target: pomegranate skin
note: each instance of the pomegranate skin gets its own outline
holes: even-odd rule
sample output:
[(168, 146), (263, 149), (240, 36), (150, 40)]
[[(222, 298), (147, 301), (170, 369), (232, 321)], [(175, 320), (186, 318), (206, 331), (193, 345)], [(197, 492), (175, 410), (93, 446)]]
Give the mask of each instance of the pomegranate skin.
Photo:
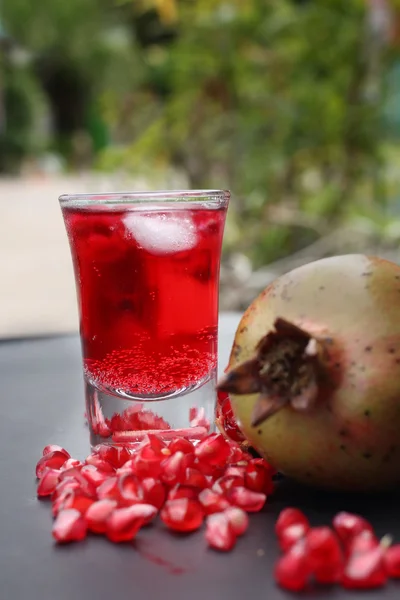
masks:
[(233, 411), (240, 428), (250, 443), (277, 470), (303, 483), (329, 489), (360, 491), (389, 489), (400, 483), (400, 442), (398, 433), (400, 429), (400, 266), (379, 258), (355, 254), (322, 259), (298, 268), (278, 278), (257, 297), (245, 312), (237, 329), (227, 371), (254, 357), (259, 340), (273, 329), (275, 320), (280, 317), (303, 329), (314, 336), (328, 339), (328, 373), (332, 383), (320, 390), (316, 404), (307, 411), (296, 410), (288, 404), (255, 428), (251, 424), (251, 416), (259, 394), (230, 395)]

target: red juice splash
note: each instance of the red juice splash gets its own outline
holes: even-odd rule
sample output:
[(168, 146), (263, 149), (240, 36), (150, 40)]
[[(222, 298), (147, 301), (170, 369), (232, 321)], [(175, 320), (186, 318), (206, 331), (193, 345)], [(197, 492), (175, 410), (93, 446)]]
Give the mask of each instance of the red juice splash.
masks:
[(116, 209), (103, 206), (65, 208), (64, 215), (76, 273), (85, 374), (98, 389), (113, 390), (135, 397), (167, 395), (198, 384), (216, 367), (217, 356), (218, 282), (220, 253), (225, 217), (225, 209), (212, 210), (189, 202), (186, 206), (155, 206), (131, 205)]

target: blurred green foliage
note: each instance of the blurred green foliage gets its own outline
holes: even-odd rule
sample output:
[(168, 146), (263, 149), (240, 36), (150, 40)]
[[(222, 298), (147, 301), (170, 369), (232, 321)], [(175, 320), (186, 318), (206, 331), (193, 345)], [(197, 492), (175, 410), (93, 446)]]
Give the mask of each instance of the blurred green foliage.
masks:
[[(396, 156), (396, 140), (384, 109), (398, 59), (396, 43), (389, 43), (367, 0), (40, 0), (2, 0), (1, 16), (11, 36), (31, 53), (30, 73), (44, 93), (56, 124), (53, 146), (67, 155), (71, 150), (71, 134), (84, 128), (98, 153), (95, 164), (98, 169), (121, 169), (133, 174), (178, 173), (190, 187), (225, 187), (234, 191), (226, 237), (226, 249), (243, 249), (257, 266), (293, 252), (331, 231), (337, 224), (360, 217), (384, 224), (397, 199), (398, 178), (388, 175), (388, 159)], [(28, 131), (28, 107), (15, 121)], [(20, 135), (16, 124), (14, 138)], [(32, 95), (27, 84), (26, 97)]]

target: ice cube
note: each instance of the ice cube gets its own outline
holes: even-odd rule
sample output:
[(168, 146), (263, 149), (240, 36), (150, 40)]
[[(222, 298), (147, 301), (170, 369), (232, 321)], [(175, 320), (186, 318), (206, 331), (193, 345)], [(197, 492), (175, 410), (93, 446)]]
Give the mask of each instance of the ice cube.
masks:
[(133, 212), (124, 217), (124, 224), (132, 237), (146, 250), (154, 254), (169, 254), (192, 249), (196, 246), (198, 237), (195, 224), (192, 219), (187, 213), (184, 215), (160, 213), (156, 214), (140, 214)]

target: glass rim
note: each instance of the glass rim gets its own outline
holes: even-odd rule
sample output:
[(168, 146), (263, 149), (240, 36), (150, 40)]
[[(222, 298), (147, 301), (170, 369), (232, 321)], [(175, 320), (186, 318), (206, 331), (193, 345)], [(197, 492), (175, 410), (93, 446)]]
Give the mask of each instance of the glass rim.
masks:
[(227, 204), (230, 198), (230, 190), (204, 189), (198, 189), (192, 190), (188, 189), (186, 190), (167, 190), (145, 191), (109, 192), (61, 194), (58, 199), (61, 206), (75, 206), (96, 204), (99, 205), (122, 204), (146, 202), (188, 202), (201, 203), (205, 201), (217, 201), (222, 205)]

